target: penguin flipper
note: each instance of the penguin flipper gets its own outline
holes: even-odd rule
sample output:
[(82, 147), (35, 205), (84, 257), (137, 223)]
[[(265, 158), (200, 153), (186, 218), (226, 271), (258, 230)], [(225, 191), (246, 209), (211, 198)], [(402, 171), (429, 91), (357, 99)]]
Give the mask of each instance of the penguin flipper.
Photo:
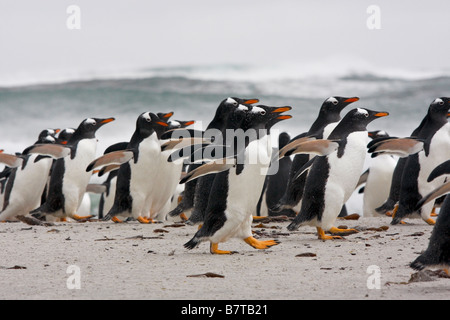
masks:
[(62, 158), (71, 154), (71, 149), (67, 147), (61, 145), (55, 144), (38, 144), (27, 150), (28, 155), (29, 154), (37, 154), (47, 156), (49, 156), (55, 159), (57, 159)]
[[(315, 140), (315, 138), (311, 136), (302, 136), (297, 138), (297, 137), (293, 139), (287, 144), (282, 148), (279, 150), (278, 155), (280, 159), (288, 155), (285, 154), (290, 151), (295, 149), (298, 146), (306, 142)], [(289, 155), (293, 154), (292, 151)]]
[(390, 139), (384, 139), (370, 146), (368, 150), (369, 153), (372, 153), (372, 157), (377, 154), (381, 153), (385, 154), (389, 154), (401, 157), (401, 158), (406, 157), (410, 155), (418, 153), (424, 149), (424, 143), (422, 140), (414, 138), (394, 138)]
[(450, 193), (450, 182), (447, 183), (442, 185), (431, 192), (424, 197), (418, 202), (416, 206), (415, 211), (419, 210), (422, 206), (431, 201), (439, 197), (448, 193)]
[(120, 167), (121, 166), (116, 164), (113, 164), (105, 166), (103, 168), (98, 171), (98, 176), (100, 177), (109, 172), (111, 172), (119, 169)]
[(22, 158), (15, 155), (0, 153), (0, 163), (2, 163), (11, 168), (15, 168), (20, 166), (23, 164), (23, 160)]
[(197, 144), (189, 145), (178, 150), (170, 154), (167, 160), (169, 162), (174, 162), (181, 159), (185, 159), (188, 158), (194, 153), (198, 150), (203, 148), (209, 145), (209, 143), (199, 143), (201, 144)]
[(361, 185), (367, 182), (367, 178), (368, 178), (370, 172), (370, 168), (369, 168), (362, 174), (361, 175), (357, 184), (355, 188), (359, 187)]
[[(305, 141), (297, 144), (290, 149), (288, 149), (284, 152), (284, 156), (289, 156), (295, 154), (308, 154), (321, 156), (325, 156), (330, 154), (337, 150), (340, 144), (336, 141), (331, 140), (317, 139), (319, 140)], [(285, 148), (289, 146), (288, 144)]]
[(208, 163), (207, 163), (187, 173), (185, 177), (181, 179), (179, 183), (182, 184), (186, 183), (190, 181), (198, 178), (202, 176), (214, 173), (218, 173), (224, 171), (225, 171), (235, 166), (235, 162), (231, 163), (227, 162), (227, 159), (220, 159), (222, 160), (218, 160)]
[(176, 149), (182, 149), (182, 148), (197, 144), (204, 144), (209, 143), (209, 142), (201, 137), (190, 137), (186, 138), (182, 138), (174, 140), (170, 140), (166, 142), (161, 145), (161, 151), (171, 150)]
[(99, 167), (103, 167), (109, 165), (120, 165), (127, 162), (131, 160), (134, 156), (133, 152), (130, 150), (121, 150), (119, 151), (115, 151), (105, 154), (91, 162), (86, 169), (86, 172), (92, 171), (94, 169)]
[(225, 161), (234, 157), (238, 154), (243, 155), (242, 151), (239, 153), (236, 149), (230, 146), (226, 145), (209, 145), (197, 150), (191, 154), (189, 160), (193, 163), (212, 161), (218, 160), (221, 161)]
[(430, 174), (427, 180), (429, 182), (433, 181), (433, 180), (442, 175), (446, 174), (450, 174), (450, 160), (447, 160), (436, 167)]

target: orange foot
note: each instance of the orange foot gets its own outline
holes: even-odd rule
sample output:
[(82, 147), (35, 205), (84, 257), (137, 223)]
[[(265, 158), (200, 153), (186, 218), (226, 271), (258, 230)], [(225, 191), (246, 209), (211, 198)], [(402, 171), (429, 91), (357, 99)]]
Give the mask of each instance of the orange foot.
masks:
[(116, 223), (122, 223), (124, 222), (115, 216), (114, 215), (111, 220)]
[(147, 224), (151, 223), (155, 223), (156, 222), (152, 219), (148, 219), (144, 217), (140, 216), (136, 219), (141, 223)]
[(244, 239), (245, 242), (254, 248), (259, 249), (266, 249), (272, 246), (279, 244), (280, 242), (276, 240), (270, 240), (262, 241), (258, 240), (251, 236), (249, 237)]
[(93, 215), (84, 216), (80, 216), (76, 214), (72, 216), (72, 218), (78, 221), (80, 220), (84, 220), (89, 219), (93, 217)]
[(317, 227), (318, 237), (319, 239), (324, 240), (343, 239), (342, 238), (341, 236), (331, 236), (325, 235), (325, 233), (323, 229), (319, 227)]
[(329, 232), (332, 233), (336, 234), (340, 234), (344, 233), (345, 234), (350, 234), (357, 233), (359, 232), (355, 229), (340, 229), (335, 227), (331, 227), (333, 228), (330, 228)]
[(219, 250), (218, 247), (218, 243), (211, 243), (210, 246), (210, 250), (211, 254), (233, 254), (238, 252), (233, 251), (229, 251)]

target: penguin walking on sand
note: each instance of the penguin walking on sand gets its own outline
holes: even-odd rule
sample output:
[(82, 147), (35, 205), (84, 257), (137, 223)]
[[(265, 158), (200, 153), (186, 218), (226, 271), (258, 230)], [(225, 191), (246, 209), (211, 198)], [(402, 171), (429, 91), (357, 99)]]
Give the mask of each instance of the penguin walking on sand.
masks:
[[(186, 219), (189, 217), (189, 224), (195, 224), (200, 222), (203, 220), (204, 212), (206, 208), (208, 196), (214, 177), (207, 176), (197, 179), (192, 180), (186, 183), (182, 199), (176, 208), (169, 212), (169, 216), (174, 217), (183, 214), (182, 218)], [(240, 106), (238, 105), (245, 106), (260, 102), (258, 99), (243, 99), (235, 97), (229, 97), (221, 101), (221, 102), (217, 108), (214, 117), (208, 125), (205, 130), (206, 133), (212, 132), (213, 135), (219, 133), (224, 137), (224, 132), (227, 128), (227, 123), (231, 113)], [(189, 172), (197, 168), (202, 164), (196, 163), (191, 163), (188, 168), (188, 172)]]
[[(397, 162), (393, 155), (387, 154), (373, 154), (367, 173), (364, 190), (363, 201), (363, 217), (371, 217), (382, 216), (375, 210), (387, 200), (391, 186), (393, 175)], [(371, 139), (376, 139), (389, 137), (389, 134), (385, 130), (370, 131), (368, 134)]]
[[(323, 102), (316, 119), (308, 131), (297, 136), (290, 141), (294, 143), (297, 139), (305, 137), (313, 137), (317, 139), (327, 139), (327, 138), (337, 125), (341, 119), (340, 113), (348, 105), (359, 100), (359, 97), (347, 97), (333, 96), (335, 97), (330, 97)], [(292, 209), (296, 212), (299, 212), (301, 206), (301, 202), (307, 174), (306, 172), (296, 179), (293, 179), (301, 168), (315, 155), (301, 154), (297, 154), (294, 158), (292, 164), (287, 187), (284, 195), (278, 203), (271, 208), (271, 211), (278, 212), (284, 209)]]
[[(149, 213), (148, 219), (155, 219), (159, 221), (164, 221), (171, 208), (171, 201), (179, 184), (178, 184), (183, 168), (183, 162), (168, 162), (167, 159), (173, 150), (161, 150), (159, 167), (158, 173), (159, 177), (156, 177), (158, 187), (155, 191), (155, 199), (160, 199), (159, 204), (155, 203)], [(196, 122), (192, 120), (187, 121), (175, 120), (169, 120), (165, 132), (176, 129), (183, 129), (194, 124)], [(168, 140), (160, 139), (161, 146)], [(164, 183), (160, 182), (164, 181)]]
[(96, 131), (105, 124), (112, 122), (115, 118), (108, 118), (104, 119), (96, 118), (87, 118), (81, 122), (65, 146), (70, 149), (70, 154), (56, 160), (52, 169), (49, 186), (48, 196), (45, 203), (30, 213), (35, 217), (40, 218), (49, 215), (61, 218), (69, 217), (78, 220), (86, 218), (77, 215), (77, 211), (81, 203), (91, 176), (91, 173), (85, 171), (86, 166), (95, 158), (97, 145)]
[[(31, 210), (35, 209), (41, 205), (41, 198), (47, 182), (51, 166), (53, 161), (52, 157), (38, 154), (29, 154), (30, 149), (40, 146), (41, 151), (45, 148), (51, 148), (46, 144), (54, 144), (56, 140), (56, 135), (60, 129), (46, 129), (41, 132), (37, 140), (32, 146), (25, 149), (19, 156), (23, 161), (21, 166), (14, 168), (10, 168), (10, 172), (8, 176), (5, 188), (5, 192), (2, 201), (3, 205), (0, 214), (0, 221), (10, 220), (14, 220), (15, 216), (28, 214)], [(62, 148), (58, 150), (60, 158), (67, 155), (70, 150)], [(54, 157), (59, 156), (52, 152)], [(59, 148), (55, 147), (54, 151)]]
[[(450, 262), (450, 197), (447, 195), (441, 208), (432, 232), (427, 249), (414, 260), (410, 265), (410, 267), (416, 270), (422, 270), (426, 268), (444, 268), (447, 274), (449, 274)], [(417, 210), (424, 205), (431, 202), (444, 195), (450, 192), (450, 183), (448, 180), (447, 182), (435, 189), (419, 201), (416, 207)], [(448, 176), (450, 173), (450, 161), (446, 161), (434, 169), (428, 178), (428, 181), (432, 181), (441, 176)]]
[(368, 140), (367, 126), (371, 121), (388, 115), (388, 112), (380, 112), (362, 108), (357, 108), (348, 112), (329, 136), (328, 139), (338, 143), (337, 150), (326, 156), (316, 156), (311, 162), (309, 167), (302, 170), (309, 170), (305, 186), (301, 209), (287, 229), (293, 231), (303, 224), (308, 224), (316, 227), (319, 239), (326, 240), (340, 238), (340, 236), (331, 236), (325, 235), (326, 230), (332, 233), (352, 233), (357, 231), (353, 229), (337, 229), (334, 224), (343, 206), (355, 189), (363, 169), (366, 156), (366, 148)]
[(234, 149), (234, 157), (226, 159), (220, 159), (207, 163), (188, 173), (181, 183), (188, 181), (209, 173), (216, 172), (210, 194), (205, 217), (201, 227), (190, 241), (183, 246), (188, 249), (193, 249), (204, 241), (210, 241), (210, 253), (215, 254), (230, 254), (234, 252), (218, 250), (218, 244), (234, 237), (242, 239), (251, 246), (257, 249), (266, 249), (279, 243), (275, 240), (260, 241), (254, 238), (251, 229), (251, 225), (256, 204), (259, 198), (270, 163), (272, 148), (270, 144), (270, 136), (266, 124), (275, 119), (281, 121), (292, 117), (287, 115), (281, 115), (281, 113), (292, 108), (288, 107), (281, 108), (262, 106), (252, 106), (246, 115), (241, 127), (242, 131), (249, 138), (239, 137), (236, 146), (240, 143), (242, 147)]
[[(398, 205), (394, 210), (391, 224), (403, 223), (402, 219), (409, 217), (420, 217), (429, 224), (433, 224), (436, 222), (430, 217), (435, 203), (428, 203), (416, 211), (415, 208), (420, 199), (441, 184), (444, 177), (437, 179), (432, 182), (427, 182), (427, 179), (433, 169), (442, 162), (450, 158), (450, 125), (447, 119), (449, 115), (450, 103), (450, 98), (444, 97), (437, 98), (430, 104), (427, 114), (422, 122), (422, 126), (417, 136), (417, 139), (405, 138), (407, 139), (388, 139), (377, 144), (368, 152), (377, 152), (381, 148), (388, 148), (385, 146), (390, 146), (393, 152), (403, 152), (407, 154), (411, 148), (415, 151), (408, 156), (405, 165), (402, 176)], [(411, 140), (413, 144), (416, 139), (415, 145), (424, 147), (422, 151), (416, 152), (418, 150), (411, 147)]]
[(149, 112), (145, 112), (140, 114), (136, 121), (136, 128), (125, 150), (114, 151), (107, 153), (91, 162), (85, 169), (87, 172), (97, 168), (112, 165), (120, 165), (117, 175), (116, 189), (113, 206), (103, 218), (104, 221), (111, 220), (117, 223), (123, 222), (117, 216), (130, 217), (130, 216), (142, 223), (150, 223), (151, 221), (146, 218), (150, 209), (154, 188), (158, 183), (155, 178), (159, 169), (158, 166), (160, 160), (161, 148), (159, 137), (168, 125), (167, 122), (161, 120), (156, 114)]

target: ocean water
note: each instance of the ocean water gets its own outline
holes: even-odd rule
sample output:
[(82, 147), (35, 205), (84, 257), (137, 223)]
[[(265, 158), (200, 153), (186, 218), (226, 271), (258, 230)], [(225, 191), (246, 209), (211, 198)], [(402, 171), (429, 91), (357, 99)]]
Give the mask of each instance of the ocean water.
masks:
[[(363, 68), (356, 69), (344, 68), (337, 70), (322, 66), (299, 66), (257, 67), (238, 65), (215, 65), (211, 66), (189, 66), (146, 68), (116, 72), (68, 74), (54, 72), (49, 75), (8, 80), (4, 75), (0, 82), (0, 148), (9, 153), (19, 152), (35, 141), (40, 131), (46, 128), (76, 127), (86, 117), (115, 117), (116, 121), (102, 127), (97, 134), (99, 142), (98, 151), (99, 156), (112, 143), (129, 140), (134, 130), (136, 117), (143, 112), (174, 112), (173, 120), (198, 120), (197, 127), (204, 128), (212, 117), (218, 104), (228, 96), (260, 99), (261, 104), (280, 106), (291, 106), (292, 119), (278, 123), (274, 128), (289, 133), (294, 136), (307, 130), (316, 117), (322, 102), (330, 96), (358, 96), (361, 100), (343, 109), (343, 114), (357, 106), (391, 113), (388, 117), (370, 123), (369, 130), (382, 129), (395, 136), (408, 136), (426, 114), (429, 104), (437, 97), (450, 95), (450, 77), (443, 72), (433, 72), (386, 70)], [(359, 199), (352, 201), (351, 210), (357, 210), (360, 205)]]

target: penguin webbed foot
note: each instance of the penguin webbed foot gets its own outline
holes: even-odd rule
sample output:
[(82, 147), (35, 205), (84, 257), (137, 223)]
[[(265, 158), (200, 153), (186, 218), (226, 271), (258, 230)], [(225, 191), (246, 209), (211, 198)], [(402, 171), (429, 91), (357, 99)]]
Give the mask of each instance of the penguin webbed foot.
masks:
[(256, 249), (267, 249), (275, 245), (278, 245), (280, 242), (277, 240), (269, 240), (261, 241), (251, 236), (249, 237), (244, 239), (245, 242), (251, 246)]
[(218, 243), (211, 243), (210, 246), (210, 253), (213, 254), (234, 254), (238, 253), (237, 251), (233, 251), (221, 250), (218, 249)]
[(359, 233), (359, 231), (355, 229), (342, 229), (334, 227), (333, 227), (331, 228), (330, 228), (329, 232), (335, 235), (348, 235), (356, 233)]
[(93, 217), (95, 216), (91, 215), (85, 216), (80, 216), (76, 214), (75, 214), (71, 217), (75, 220), (79, 222), (84, 222), (92, 218)]
[(333, 236), (326, 235), (324, 230), (322, 228), (318, 227), (317, 226), (318, 238), (321, 240), (329, 240), (340, 239), (344, 239), (340, 236)]

